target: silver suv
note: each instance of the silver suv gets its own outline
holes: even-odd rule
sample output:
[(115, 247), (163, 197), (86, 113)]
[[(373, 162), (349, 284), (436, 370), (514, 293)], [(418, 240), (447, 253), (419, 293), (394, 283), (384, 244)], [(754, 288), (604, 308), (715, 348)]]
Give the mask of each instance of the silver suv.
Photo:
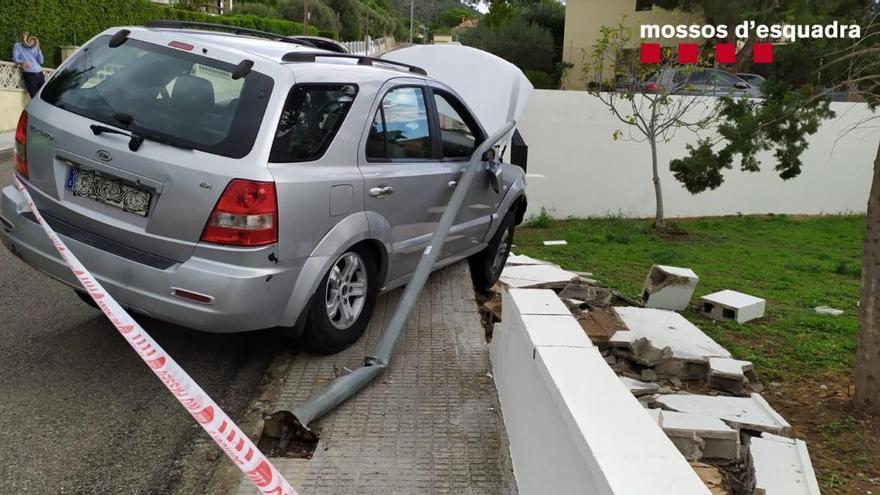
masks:
[[(138, 313), (208, 332), (237, 332), (285, 326), (316, 352), (333, 353), (355, 342), (366, 327), (378, 293), (407, 283), (465, 167), (488, 133), (454, 91), (415, 66), (321, 50), (306, 41), (289, 38), (262, 39), (257, 32), (228, 34), (181, 26), (113, 28), (94, 38), (58, 69), (21, 116), (16, 134), (15, 174), (27, 187), (41, 213), (76, 255), (121, 304)], [(481, 174), (470, 189), (435, 269), (468, 258), (477, 287), (487, 287), (496, 282), (525, 209), (524, 168), (504, 163), (501, 174)], [(90, 302), (38, 225), (14, 186), (3, 188), (0, 215), (3, 245), (31, 266), (69, 285)]]

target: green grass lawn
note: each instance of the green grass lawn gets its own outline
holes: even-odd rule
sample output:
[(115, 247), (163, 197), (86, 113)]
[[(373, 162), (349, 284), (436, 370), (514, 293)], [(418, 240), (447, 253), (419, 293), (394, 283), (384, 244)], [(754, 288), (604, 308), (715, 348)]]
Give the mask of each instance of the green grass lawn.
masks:
[[(546, 218), (534, 218), (517, 231), (514, 252), (552, 261), (569, 270), (590, 271), (605, 285), (637, 298), (650, 267), (654, 263), (692, 268), (701, 277), (691, 307), (684, 315), (739, 358), (753, 361), (759, 374), (765, 382), (852, 368), (855, 353), (864, 216), (827, 216), (806, 218), (775, 215), (687, 219), (673, 221), (684, 232), (674, 235), (655, 234), (649, 220), (613, 218), (550, 221)], [(744, 324), (714, 322), (698, 315), (696, 308), (697, 297), (723, 289), (731, 289), (767, 299), (765, 318)], [(844, 309), (844, 316), (816, 315), (814, 308), (821, 305)], [(564, 238), (568, 246), (542, 246), (541, 241)]]

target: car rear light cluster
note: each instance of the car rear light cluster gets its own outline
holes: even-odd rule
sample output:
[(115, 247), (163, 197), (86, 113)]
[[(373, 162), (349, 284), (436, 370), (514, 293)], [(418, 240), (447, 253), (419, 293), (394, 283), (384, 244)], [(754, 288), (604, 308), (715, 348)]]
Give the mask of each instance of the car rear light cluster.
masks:
[(234, 179), (227, 186), (212, 212), (201, 238), (202, 242), (236, 246), (258, 246), (276, 243), (278, 238), (277, 205), (276, 189), (274, 182), (263, 182), (238, 179)]
[(14, 158), (15, 168), (18, 173), (25, 178), (29, 177), (27, 158), (27, 147), (26, 145), (27, 137), (28, 115), (26, 111), (23, 111), (20, 116), (14, 138), (15, 142), (14, 149)]
[(645, 85), (645, 90), (651, 92), (657, 92), (658, 88), (658, 83), (654, 82), (647, 82)]

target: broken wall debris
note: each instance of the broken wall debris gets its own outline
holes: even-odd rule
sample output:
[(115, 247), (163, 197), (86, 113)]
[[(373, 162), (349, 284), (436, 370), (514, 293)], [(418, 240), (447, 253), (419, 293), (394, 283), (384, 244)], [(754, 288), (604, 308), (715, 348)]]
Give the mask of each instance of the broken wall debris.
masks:
[(687, 308), (699, 279), (695, 272), (691, 269), (661, 265), (652, 265), (643, 287), (642, 300), (644, 307), (651, 308), (681, 311)]
[(724, 290), (701, 297), (700, 304), (700, 311), (704, 316), (721, 321), (735, 321), (741, 324), (764, 316), (766, 303), (764, 299), (731, 290)]

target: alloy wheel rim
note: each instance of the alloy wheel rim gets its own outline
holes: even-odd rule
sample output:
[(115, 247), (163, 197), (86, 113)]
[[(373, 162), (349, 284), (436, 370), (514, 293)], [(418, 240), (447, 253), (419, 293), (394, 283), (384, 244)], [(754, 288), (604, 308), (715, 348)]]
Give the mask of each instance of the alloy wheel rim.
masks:
[(496, 252), (491, 268), (493, 276), (500, 272), (502, 263), (503, 263), (509, 249), (510, 233), (510, 229), (505, 229), (500, 240), (498, 249)]
[(364, 261), (357, 253), (349, 252), (340, 257), (333, 266), (329, 273), (325, 297), (325, 305), (327, 317), (333, 326), (341, 330), (347, 330), (357, 321), (363, 310), (366, 302), (367, 286), (367, 271)]

